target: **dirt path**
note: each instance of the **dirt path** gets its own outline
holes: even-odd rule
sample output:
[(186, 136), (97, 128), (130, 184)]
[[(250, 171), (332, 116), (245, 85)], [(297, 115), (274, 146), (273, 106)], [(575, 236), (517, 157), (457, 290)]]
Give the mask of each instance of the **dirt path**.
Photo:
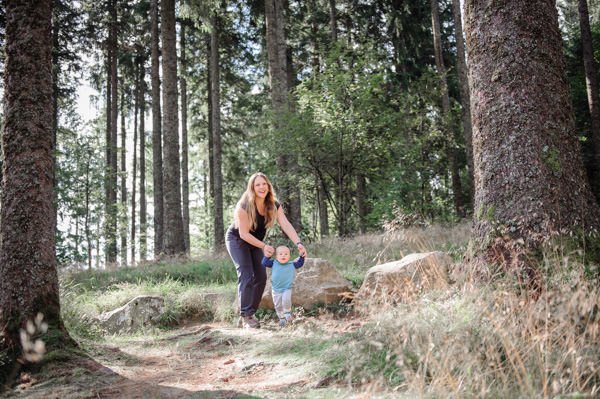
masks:
[(273, 320), (263, 324), (263, 328), (257, 330), (241, 329), (225, 323), (192, 324), (159, 337), (138, 336), (115, 339), (111, 345), (91, 343), (86, 349), (93, 359), (79, 358), (57, 366), (52, 366), (39, 375), (22, 375), (17, 388), (6, 394), (6, 398), (30, 398), (69, 399), (92, 398), (98, 399), (195, 398), (357, 398), (364, 397), (342, 385), (326, 381), (318, 350), (337, 338), (358, 328), (362, 322), (350, 316), (340, 319), (323, 316), (300, 318), (291, 325), (280, 329)]

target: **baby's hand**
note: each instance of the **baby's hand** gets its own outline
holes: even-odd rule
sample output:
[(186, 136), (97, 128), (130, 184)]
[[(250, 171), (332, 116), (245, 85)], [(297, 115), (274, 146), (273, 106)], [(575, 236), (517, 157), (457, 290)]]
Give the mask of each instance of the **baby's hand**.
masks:
[(299, 253), (299, 255), (305, 258), (306, 258), (307, 254), (305, 247), (304, 248), (303, 244), (299, 243), (297, 246)]

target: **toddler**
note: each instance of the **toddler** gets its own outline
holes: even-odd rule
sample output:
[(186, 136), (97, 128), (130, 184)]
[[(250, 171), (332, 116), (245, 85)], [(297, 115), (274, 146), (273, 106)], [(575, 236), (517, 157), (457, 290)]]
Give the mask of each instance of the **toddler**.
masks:
[(278, 317), (280, 326), (284, 326), (292, 320), (291, 311), (292, 302), (291, 299), (292, 287), (294, 278), (295, 270), (303, 266), (305, 254), (292, 263), (290, 260), (290, 250), (285, 246), (280, 246), (276, 249), (274, 261), (264, 255), (262, 263), (265, 267), (272, 267), (271, 284), (272, 282), (272, 295), (275, 309)]

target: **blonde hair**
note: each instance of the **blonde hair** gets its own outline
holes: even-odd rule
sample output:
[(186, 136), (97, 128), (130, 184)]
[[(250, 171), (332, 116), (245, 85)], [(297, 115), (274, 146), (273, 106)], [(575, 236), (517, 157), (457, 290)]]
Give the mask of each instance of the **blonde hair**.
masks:
[(266, 182), (269, 189), (265, 199), (265, 228), (273, 227), (276, 216), (276, 196), (272, 185), (268, 178), (263, 173), (257, 172), (252, 175), (249, 180), (246, 191), (242, 195), (236, 206), (235, 217), (235, 227), (239, 228), (239, 222), (237, 219), (238, 209), (241, 208), (245, 210), (248, 215), (249, 221), (249, 226), (251, 231), (255, 230), (257, 226), (258, 211), (256, 204), (256, 195), (254, 191), (254, 185), (255, 181), (258, 177), (262, 177)]

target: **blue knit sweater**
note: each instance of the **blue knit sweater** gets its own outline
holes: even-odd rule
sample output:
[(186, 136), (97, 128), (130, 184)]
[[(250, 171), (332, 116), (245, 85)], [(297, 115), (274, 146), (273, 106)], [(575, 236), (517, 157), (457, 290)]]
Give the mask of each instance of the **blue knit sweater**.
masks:
[(272, 260), (264, 256), (262, 262), (262, 264), (266, 267), (272, 268), (272, 273), (271, 277), (272, 289), (277, 292), (282, 292), (292, 288), (294, 278), (295, 270), (303, 266), (304, 262), (304, 257), (300, 257), (294, 262), (290, 261), (284, 264), (282, 264), (276, 260)]

